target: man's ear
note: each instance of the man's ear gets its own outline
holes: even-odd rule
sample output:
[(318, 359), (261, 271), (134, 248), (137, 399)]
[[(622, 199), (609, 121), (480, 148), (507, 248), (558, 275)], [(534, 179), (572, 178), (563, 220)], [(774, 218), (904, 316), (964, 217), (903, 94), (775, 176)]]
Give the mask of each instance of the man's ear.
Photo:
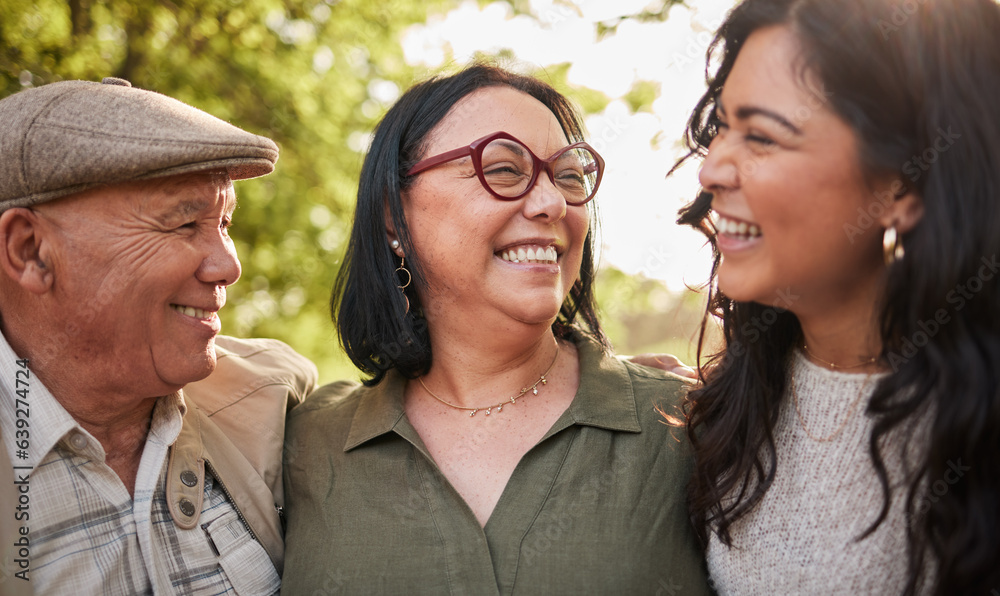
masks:
[(41, 219), (37, 212), (27, 208), (12, 208), (0, 213), (0, 267), (5, 275), (30, 292), (42, 295), (50, 289), (54, 281), (54, 273), (48, 261), (49, 244), (45, 238)]

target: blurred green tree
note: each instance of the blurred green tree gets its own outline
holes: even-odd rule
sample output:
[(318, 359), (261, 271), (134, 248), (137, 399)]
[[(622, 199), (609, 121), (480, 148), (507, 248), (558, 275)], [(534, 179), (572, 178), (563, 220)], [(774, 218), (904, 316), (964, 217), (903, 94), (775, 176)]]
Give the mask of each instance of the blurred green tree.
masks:
[(106, 75), (129, 79), (135, 86), (167, 94), (277, 142), (282, 150), (275, 173), (260, 180), (238, 183), (239, 205), (231, 232), (244, 265), (244, 278), (230, 289), (228, 303), (221, 316), (228, 334), (278, 337), (317, 361), (325, 380), (352, 372), (337, 344), (329, 316), (328, 295), (344, 250), (352, 214), (358, 173), (368, 137), (377, 119), (417, 74), (404, 61), (399, 39), (410, 24), (424, 21), (429, 11), (442, 11), (458, 3), (454, 0), (203, 0), (188, 3), (181, 0), (0, 0), (0, 98), (30, 86), (66, 79), (99, 80)]
[[(239, 205), (231, 231), (244, 267), (244, 279), (230, 288), (228, 304), (221, 314), (226, 334), (280, 338), (317, 362), (323, 382), (357, 375), (338, 345), (329, 314), (329, 294), (347, 242), (361, 163), (373, 125), (404, 89), (427, 73), (406, 64), (400, 41), (407, 27), (459, 5), (458, 0), (143, 0), (0, 0), (0, 98), (28, 87), (66, 79), (99, 80), (107, 75), (129, 79), (135, 86), (167, 94), (277, 142), (282, 149), (276, 171), (264, 179), (237, 183)], [(686, 340), (665, 343), (634, 331), (660, 311), (655, 328), (676, 337), (689, 334), (689, 326), (673, 324), (681, 307), (690, 316), (691, 298), (665, 298), (663, 283), (631, 277), (611, 269), (602, 273), (600, 297), (612, 339), (626, 351), (668, 349), (690, 358)], [(601, 112), (610, 100), (601, 92), (569, 86), (565, 78), (570, 64), (549, 66), (537, 74), (576, 100), (587, 113)], [(663, 19), (676, 0), (661, 0), (639, 15), (628, 15), (597, 26), (597, 35), (611, 35), (624, 18)], [(632, 111), (646, 110), (660, 92), (653, 84), (639, 81), (626, 98)], [(508, 0), (516, 14), (534, 15), (529, 0)]]

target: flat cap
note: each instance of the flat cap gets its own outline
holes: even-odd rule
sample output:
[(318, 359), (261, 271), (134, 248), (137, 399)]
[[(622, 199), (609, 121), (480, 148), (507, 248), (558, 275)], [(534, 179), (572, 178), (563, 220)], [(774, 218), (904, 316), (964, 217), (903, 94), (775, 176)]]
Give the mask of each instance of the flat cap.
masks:
[(272, 172), (278, 155), (278, 148), (270, 139), (249, 133), (193, 107), (161, 94), (133, 87), (124, 79), (106, 78), (102, 83), (83, 81), (57, 82), (19, 92), (0, 101), (0, 210), (34, 205), (101, 185), (214, 169), (226, 169), (233, 180), (257, 177)]

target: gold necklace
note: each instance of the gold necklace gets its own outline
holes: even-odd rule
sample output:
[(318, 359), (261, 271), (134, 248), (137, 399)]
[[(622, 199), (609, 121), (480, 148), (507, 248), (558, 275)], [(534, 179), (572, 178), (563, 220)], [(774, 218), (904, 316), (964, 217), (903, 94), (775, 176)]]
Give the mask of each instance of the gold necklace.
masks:
[(461, 410), (470, 411), (470, 417), (474, 417), (480, 410), (485, 410), (487, 415), (491, 415), (492, 410), (496, 409), (498, 413), (502, 411), (504, 405), (511, 404), (515, 404), (516, 400), (520, 398), (530, 391), (533, 395), (537, 395), (538, 391), (537, 387), (539, 384), (546, 385), (547, 381), (546, 376), (554, 366), (559, 354), (558, 346), (554, 357), (547, 369), (541, 375), (530, 387), (523, 387), (518, 394), (507, 399), (499, 403), (490, 406), (476, 407), (465, 407), (453, 404), (441, 398), (429, 389), (423, 381), (422, 376), (417, 379), (427, 393), (436, 400), (450, 407)]
[(862, 366), (873, 364), (878, 360), (878, 356), (873, 357), (858, 364), (847, 366), (841, 366), (831, 362), (821, 359), (812, 352), (804, 342), (802, 347), (809, 356), (815, 360), (832, 369), (849, 370), (849, 369), (858, 368)]
[(795, 384), (794, 370), (790, 372), (791, 390), (794, 406), (799, 424), (808, 437), (813, 440), (819, 442), (827, 442), (831, 441), (835, 438), (843, 431), (860, 402), (865, 394), (865, 390), (874, 373), (869, 373), (866, 377), (864, 382), (857, 396), (853, 401), (849, 410), (845, 416), (843, 421), (833, 433), (826, 437), (818, 437), (812, 434), (806, 425), (805, 421), (800, 410)]

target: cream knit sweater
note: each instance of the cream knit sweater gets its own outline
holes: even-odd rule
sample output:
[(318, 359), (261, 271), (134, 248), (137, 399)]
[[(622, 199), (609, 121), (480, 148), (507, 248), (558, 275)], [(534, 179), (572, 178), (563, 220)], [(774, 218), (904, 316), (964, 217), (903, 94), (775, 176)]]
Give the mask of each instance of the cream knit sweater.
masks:
[[(907, 566), (904, 503), (906, 488), (899, 485), (904, 469), (899, 453), (900, 441), (916, 446), (912, 437), (900, 431), (883, 443), (883, 456), (895, 488), (889, 516), (872, 535), (858, 543), (857, 538), (878, 517), (883, 497), (867, 448), (872, 422), (863, 412), (881, 375), (875, 375), (866, 383), (866, 375), (830, 371), (811, 363), (797, 351), (792, 363), (799, 406), (804, 423), (814, 437), (829, 437), (848, 419), (842, 431), (830, 442), (819, 442), (809, 437), (798, 420), (790, 389), (786, 395), (775, 431), (777, 466), (774, 481), (757, 507), (731, 527), (734, 548), (728, 548), (713, 535), (708, 550), (708, 565), (715, 588), (721, 595), (864, 594), (899, 594), (906, 582)], [(848, 414), (863, 388), (860, 404)]]

